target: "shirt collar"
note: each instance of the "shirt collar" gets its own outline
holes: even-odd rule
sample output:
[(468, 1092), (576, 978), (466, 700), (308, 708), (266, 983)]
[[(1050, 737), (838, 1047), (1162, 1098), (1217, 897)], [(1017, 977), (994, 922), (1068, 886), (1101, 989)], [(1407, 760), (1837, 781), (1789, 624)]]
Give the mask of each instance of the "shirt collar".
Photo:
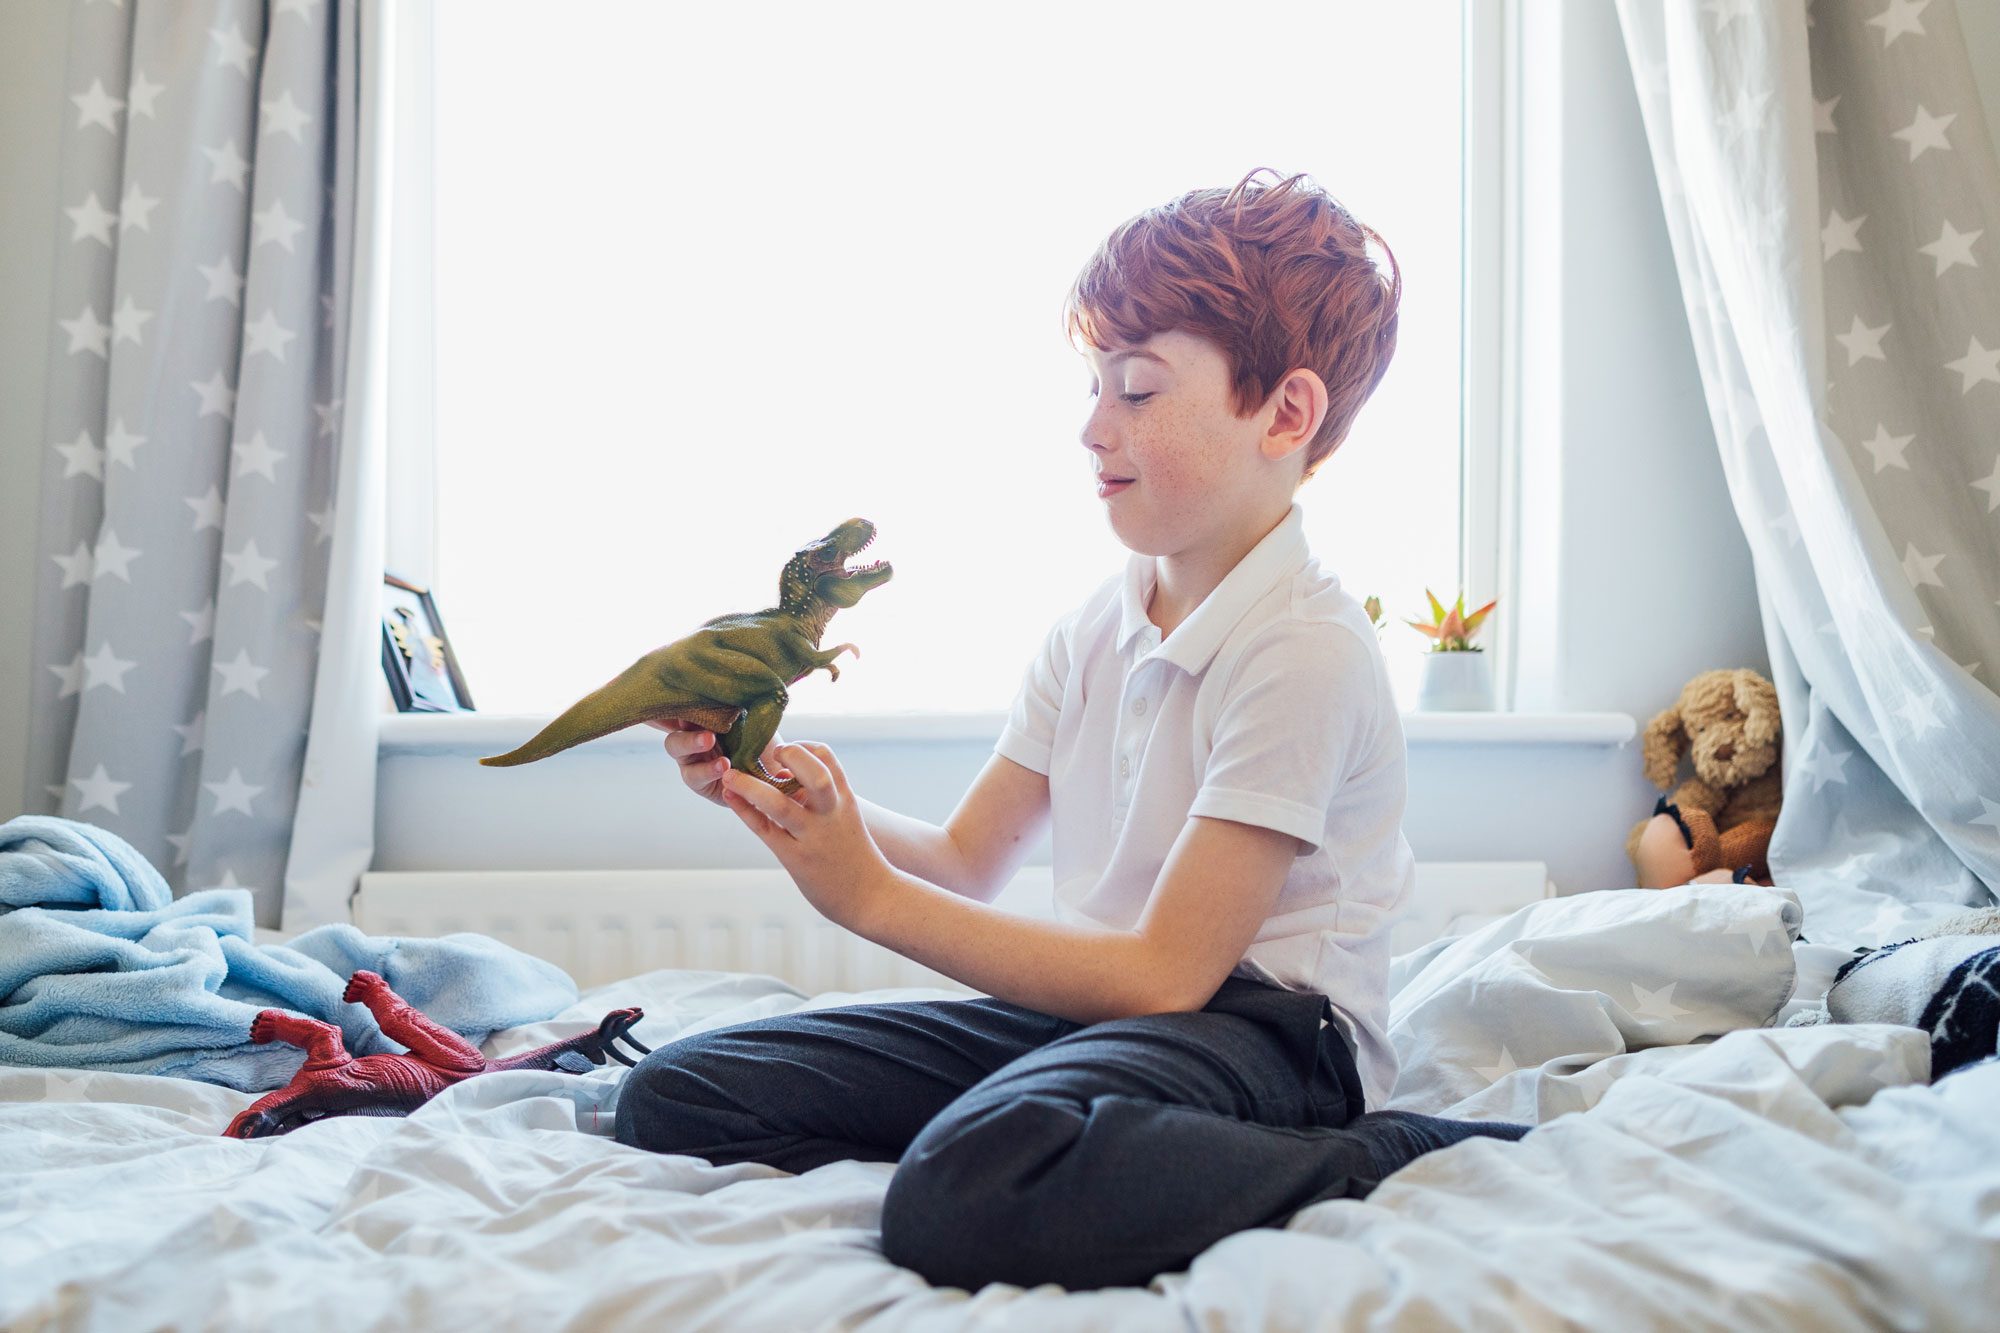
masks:
[[(1303, 509), (1296, 500), (1282, 520), (1239, 560), (1226, 576), (1158, 646), (1157, 654), (1193, 675), (1203, 671), (1229, 631), (1239, 623), (1251, 606), (1281, 578), (1298, 572), (1310, 555), (1303, 531)], [(1157, 578), (1157, 558), (1133, 552), (1128, 558), (1120, 596), (1121, 616), (1117, 645), (1121, 654), (1134, 638), (1153, 625), (1145, 609)]]

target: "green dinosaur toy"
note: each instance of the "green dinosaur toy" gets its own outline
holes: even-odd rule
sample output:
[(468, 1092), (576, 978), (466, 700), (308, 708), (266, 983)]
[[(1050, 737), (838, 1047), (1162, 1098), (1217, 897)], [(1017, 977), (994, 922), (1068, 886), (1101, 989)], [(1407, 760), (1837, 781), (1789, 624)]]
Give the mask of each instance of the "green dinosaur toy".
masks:
[(651, 652), (571, 706), (523, 745), (503, 755), (479, 758), (484, 766), (511, 766), (533, 762), (600, 736), (653, 719), (680, 718), (719, 735), (719, 750), (737, 770), (750, 773), (788, 794), (802, 786), (795, 776), (780, 780), (764, 768), (761, 757), (789, 700), (786, 686), (823, 667), (835, 681), (840, 673), (833, 660), (844, 650), (860, 651), (850, 642), (822, 652), (818, 643), (833, 612), (856, 605), (867, 592), (890, 579), (894, 570), (884, 561), (847, 570), (845, 561), (872, 543), (876, 530), (870, 521), (854, 517), (796, 553), (781, 573), (779, 605), (755, 612), (726, 614), (707, 621), (695, 632)]

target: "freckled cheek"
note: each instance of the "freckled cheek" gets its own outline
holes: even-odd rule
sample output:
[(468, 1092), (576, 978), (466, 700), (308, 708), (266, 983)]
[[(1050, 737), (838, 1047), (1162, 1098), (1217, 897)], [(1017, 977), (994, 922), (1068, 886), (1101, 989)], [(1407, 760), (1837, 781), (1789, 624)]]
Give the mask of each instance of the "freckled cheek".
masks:
[(1196, 441), (1183, 432), (1167, 429), (1131, 442), (1131, 452), (1143, 480), (1156, 496), (1191, 492), (1203, 493), (1210, 489), (1222, 466), (1221, 452)]
[(1171, 453), (1160, 453), (1149, 460), (1143, 470), (1143, 477), (1157, 496), (1180, 492), (1190, 486), (1191, 476), (1186, 460)]
[(1163, 413), (1147, 423), (1147, 429), (1130, 441), (1130, 452), (1143, 479), (1158, 493), (1184, 487), (1198, 478), (1199, 468), (1189, 456), (1184, 423)]

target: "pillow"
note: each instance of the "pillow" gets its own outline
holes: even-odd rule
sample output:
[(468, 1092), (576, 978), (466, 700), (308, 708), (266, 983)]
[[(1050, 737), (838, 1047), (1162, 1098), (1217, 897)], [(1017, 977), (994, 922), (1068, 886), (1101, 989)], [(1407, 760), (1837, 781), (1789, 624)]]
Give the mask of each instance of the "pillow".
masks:
[(1438, 940), (1393, 960), (1388, 1034), (1400, 1064), (1389, 1108), (1436, 1114), (1519, 1070), (1575, 1070), (1624, 1052), (1689, 1043), (1741, 1028), (1767, 1026), (1790, 997), (1796, 976), (1792, 949), (1804, 912), (1790, 889), (1708, 882), (1665, 889), (1606, 889), (1534, 902), (1467, 936)]

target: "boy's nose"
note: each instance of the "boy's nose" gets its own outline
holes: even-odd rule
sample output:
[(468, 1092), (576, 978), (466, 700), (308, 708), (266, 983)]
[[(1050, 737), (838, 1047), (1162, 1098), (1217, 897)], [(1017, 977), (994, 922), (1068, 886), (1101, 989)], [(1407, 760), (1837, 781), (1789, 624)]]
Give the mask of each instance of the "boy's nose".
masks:
[(1104, 421), (1105, 406), (1101, 401), (1093, 404), (1079, 431), (1079, 440), (1090, 453), (1101, 455), (1111, 447)]
[(1115, 442), (1110, 441), (1086, 428), (1082, 441), (1088, 456), (1088, 465), (1093, 472), (1110, 471), (1119, 471), (1115, 461), (1117, 453)]

